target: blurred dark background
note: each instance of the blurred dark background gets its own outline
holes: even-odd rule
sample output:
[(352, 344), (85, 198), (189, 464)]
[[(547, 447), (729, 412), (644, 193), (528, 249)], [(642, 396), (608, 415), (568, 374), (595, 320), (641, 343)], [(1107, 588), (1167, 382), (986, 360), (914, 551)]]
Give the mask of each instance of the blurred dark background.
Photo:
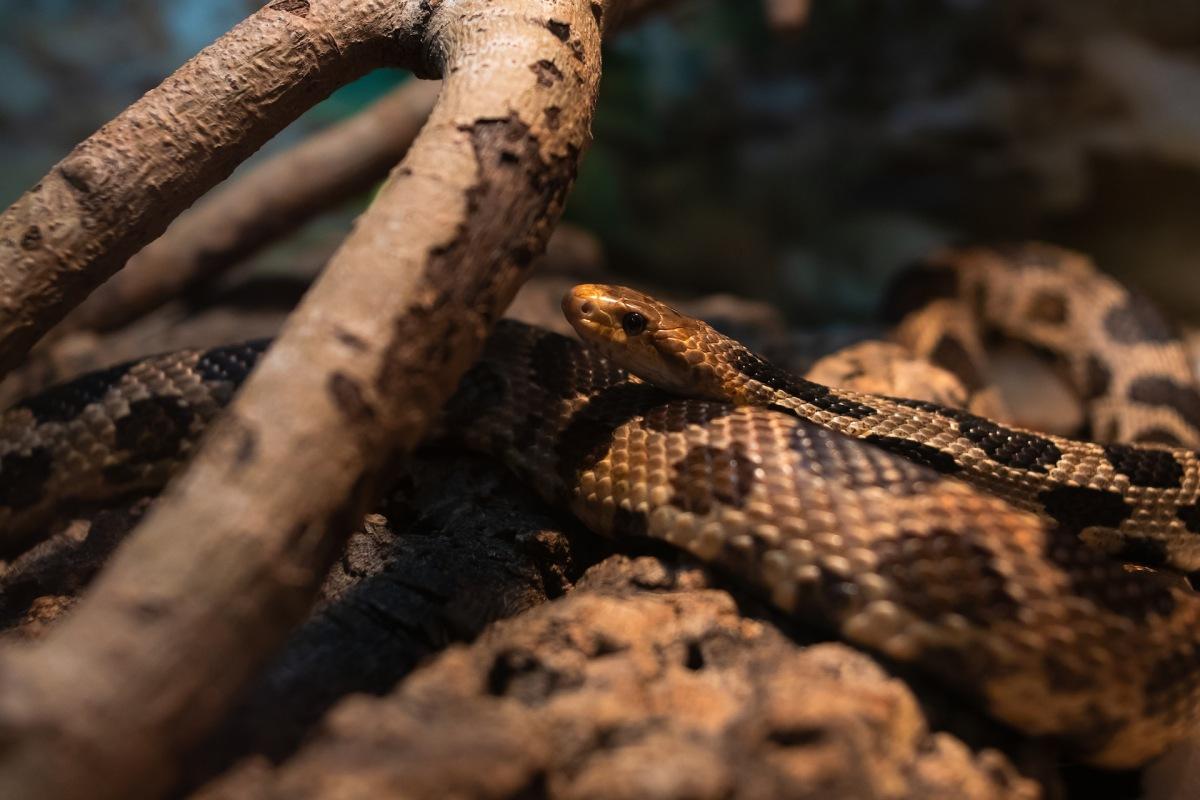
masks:
[[(720, 290), (769, 299), (799, 321), (814, 324), (867, 317), (889, 273), (944, 242), (1042, 238), (1088, 251), (1107, 269), (1149, 292), (1178, 317), (1200, 322), (1200, 61), (1200, 5), (1192, 0), (815, 0), (807, 23), (797, 29), (771, 23), (760, 4), (749, 0), (681, 0), (676, 11), (654, 19), (609, 45), (594, 142), (567, 216), (603, 241), (613, 270), (693, 291)], [(77, 142), (262, 3), (251, 0), (0, 0), (0, 204), (7, 206)], [(368, 198), (362, 198), (255, 261), (257, 270), (288, 271), (327, 252)], [(405, 78), (385, 71), (341, 90), (278, 138), (271, 149), (294, 143), (303, 133), (348, 115)]]

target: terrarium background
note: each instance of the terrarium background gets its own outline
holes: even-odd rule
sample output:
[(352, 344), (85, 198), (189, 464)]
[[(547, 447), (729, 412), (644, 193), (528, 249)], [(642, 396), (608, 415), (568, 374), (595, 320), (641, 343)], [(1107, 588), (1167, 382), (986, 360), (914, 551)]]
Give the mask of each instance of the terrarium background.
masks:
[[(1182, 319), (1200, 321), (1200, 53), (1200, 6), (1192, 2), (1096, 0), (815, 0), (810, 24), (797, 33), (770, 30), (758, 4), (742, 0), (692, 0), (609, 46), (594, 145), (571, 200), (568, 218), (594, 231), (605, 244), (613, 271), (698, 292), (722, 290), (770, 299), (804, 325), (866, 318), (889, 274), (944, 241), (1041, 237), (1088, 251), (1107, 269), (1146, 290)], [(252, 0), (0, 0), (0, 205), (11, 203), (68, 150), (197, 51), (261, 4)], [(255, 260), (254, 271), (311, 274), (340, 238), (365, 197)], [(305, 132), (350, 114), (405, 77), (399, 73), (376, 73), (334, 95), (273, 142), (270, 149), (297, 141)]]

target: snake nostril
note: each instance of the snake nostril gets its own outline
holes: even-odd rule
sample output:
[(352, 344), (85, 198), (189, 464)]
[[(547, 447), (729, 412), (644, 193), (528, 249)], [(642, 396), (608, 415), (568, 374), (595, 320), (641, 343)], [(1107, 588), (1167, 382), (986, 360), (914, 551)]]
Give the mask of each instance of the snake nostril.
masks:
[(594, 308), (593, 304), (589, 301), (584, 301), (579, 307), (580, 312), (585, 315), (590, 315)]

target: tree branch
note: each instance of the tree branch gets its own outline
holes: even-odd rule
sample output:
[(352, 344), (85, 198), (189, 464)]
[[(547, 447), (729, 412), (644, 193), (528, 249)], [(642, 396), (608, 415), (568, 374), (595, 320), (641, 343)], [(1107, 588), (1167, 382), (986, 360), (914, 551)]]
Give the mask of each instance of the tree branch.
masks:
[(170, 221), (286, 125), (334, 89), (381, 65), (410, 63), (419, 43), (395, 35), (413, 29), (422, 3), (365, 0), (275, 0), (205, 50), (78, 147), (0, 217), (0, 375), (12, 369), (36, 339), (164, 229)]
[[(172, 486), (63, 625), (34, 648), (6, 653), (0, 664), (0, 796), (54, 798), (153, 796), (169, 786), (181, 752), (213, 725), (239, 689), (307, 609), (318, 582), (371, 495), (374, 475), (392, 449), (411, 450), (476, 354), (491, 324), (512, 297), (557, 218), (588, 136), (599, 76), (599, 34), (609, 14), (627, 7), (621, 0), (465, 0), (449, 3), (277, 1), (274, 6), (308, 12), (302, 43), (337, 41), (327, 58), (344, 61), (344, 31), (369, 28), (348, 12), (351, 5), (376, 25), (385, 6), (395, 27), (376, 34), (375, 49), (400, 41), (423, 41), (423, 61), (446, 77), (442, 94), (425, 128), (227, 413), (207, 438), (189, 471)], [(296, 96), (285, 77), (298, 78), (292, 59), (282, 58), (277, 70), (256, 77), (283, 95)], [(75, 258), (71, 274), (77, 289), (101, 258)], [(69, 303), (58, 293), (22, 331), (45, 324), (47, 307), (60, 312)], [(138, 105), (120, 118), (132, 129), (156, 108)], [(136, 240), (143, 227), (120, 226), (123, 243)], [(229, 35), (235, 49), (245, 43), (247, 25)], [(277, 124), (241, 125), (248, 137)], [(206, 61), (225, 62), (223, 39)], [(264, 94), (259, 87), (241, 86), (251, 98)], [(111, 248), (118, 234), (106, 232), (102, 245)], [(328, 72), (310, 63), (310, 74)]]
[(429, 113), (441, 87), (435, 82), (411, 81), (396, 89), (360, 113), (310, 137), (213, 194), (173, 223), (164, 235), (147, 246), (68, 317), (64, 326), (108, 331), (122, 326), (157, 308), (189, 288), (214, 279), (255, 252), (289, 234), (326, 209), (367, 190), (384, 176), (404, 155)]

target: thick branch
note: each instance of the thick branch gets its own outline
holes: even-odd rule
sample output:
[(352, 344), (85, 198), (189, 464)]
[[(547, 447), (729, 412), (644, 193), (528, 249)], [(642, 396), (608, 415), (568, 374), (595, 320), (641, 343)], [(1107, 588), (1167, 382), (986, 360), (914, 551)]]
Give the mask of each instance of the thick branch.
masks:
[(217, 191), (174, 222), (164, 235), (143, 249), (67, 318), (67, 325), (104, 331), (117, 328), (161, 306), (188, 288), (212, 280), (257, 251), (293, 231), (323, 211), (370, 188), (400, 161), (427, 117), (440, 89), (437, 83), (412, 81), (398, 88), (352, 118), (315, 135), (266, 162), (227, 187)]
[(168, 223), (262, 144), (332, 90), (374, 68), (404, 58), (414, 47), (391, 37), (416, 19), (421, 3), (378, 0), (275, 0), (200, 54), (72, 152), (0, 217), (0, 375), (12, 368), (36, 339), (164, 229)]
[[(156, 794), (168, 785), (179, 754), (209, 728), (246, 680), (306, 610), (319, 580), (371, 493), (372, 478), (390, 445), (411, 449), (477, 353), (491, 324), (512, 297), (557, 218), (588, 134), (599, 75), (599, 34), (605, 15), (624, 6), (617, 0), (465, 0), (419, 4), (434, 11), (409, 33), (425, 40), (427, 63), (438, 65), (447, 80), (427, 127), (289, 323), (224, 420), (212, 431), (187, 474), (171, 488), (66, 622), (35, 649), (11, 653), (0, 664), (0, 742), (0, 796), (107, 797)], [(277, 5), (317, 9), (322, 3), (281, 0)]]

